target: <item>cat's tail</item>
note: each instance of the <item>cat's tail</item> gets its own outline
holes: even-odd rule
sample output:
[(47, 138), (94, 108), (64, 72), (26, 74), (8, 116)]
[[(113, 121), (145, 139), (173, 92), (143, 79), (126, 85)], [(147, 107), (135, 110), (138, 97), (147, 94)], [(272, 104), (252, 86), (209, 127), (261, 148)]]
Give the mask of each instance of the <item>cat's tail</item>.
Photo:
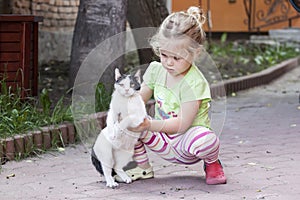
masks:
[(103, 171), (101, 163), (98, 159), (95, 153), (93, 148), (92, 147), (91, 158), (92, 163), (98, 172), (103, 175), (104, 174)]
[[(103, 171), (101, 162), (100, 162), (95, 153), (93, 148), (92, 147), (91, 155), (91, 159), (92, 163), (96, 169), (100, 174), (104, 175), (104, 172)], [(112, 176), (116, 175), (116, 171), (115, 173), (114, 169), (112, 169)]]

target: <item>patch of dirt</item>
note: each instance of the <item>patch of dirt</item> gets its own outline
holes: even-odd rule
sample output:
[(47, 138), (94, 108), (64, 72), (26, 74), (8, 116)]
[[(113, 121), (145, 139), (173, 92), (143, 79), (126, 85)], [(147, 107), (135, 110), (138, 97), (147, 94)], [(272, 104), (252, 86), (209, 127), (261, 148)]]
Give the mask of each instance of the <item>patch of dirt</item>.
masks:
[(260, 67), (256, 64), (252, 62), (250, 62), (246, 64), (237, 63), (235, 62), (230, 58), (222, 57), (224, 58), (220, 58), (213, 60), (217, 63), (218, 69), (219, 70), (223, 80), (225, 80), (238, 77), (249, 75), (260, 71), (264, 69), (263, 67)]
[[(69, 86), (68, 88), (69, 77), (68, 79), (69, 66), (69, 62), (55, 61), (50, 62), (39, 66), (40, 77), (39, 78), (39, 92), (41, 92), (44, 88), (48, 90), (50, 99), (52, 102), (52, 106), (55, 106), (59, 99), (64, 96), (64, 105), (71, 105), (71, 94)], [(246, 66), (235, 64), (231, 59), (223, 58), (219, 60), (218, 59), (218, 63), (222, 63), (222, 67), (218, 68), (221, 74), (223, 79), (228, 79), (245, 75), (258, 71), (255, 67), (255, 65), (250, 63)], [(211, 83), (214, 80), (210, 80), (210, 77), (206, 77)]]
[[(57, 101), (64, 96), (64, 105), (71, 105), (71, 94), (69, 86), (68, 88), (69, 77), (68, 79), (69, 67), (69, 62), (55, 61), (50, 62), (39, 66), (40, 77), (39, 78), (39, 93), (45, 88), (49, 91), (49, 96), (52, 102), (52, 106), (55, 106)], [(225, 57), (226, 56), (221, 56), (214, 60), (218, 66), (218, 69), (221, 75), (223, 80), (242, 76), (247, 75), (263, 70), (264, 68), (258, 66), (253, 62), (249, 62), (246, 64), (242, 64), (237, 62), (229, 56)], [(215, 82), (213, 76), (211, 77), (206, 77), (209, 82), (211, 83)], [(133, 59), (131, 56), (129, 60), (133, 61), (134, 57)], [(134, 60), (134, 63), (137, 64), (137, 60)]]
[(55, 106), (58, 101), (63, 97), (64, 97), (64, 104), (66, 105), (70, 105), (71, 103), (71, 94), (70, 89), (68, 86), (69, 80), (68, 76), (69, 68), (69, 62), (57, 61), (50, 61), (50, 62), (39, 66), (39, 93), (42, 93), (41, 92), (44, 88), (48, 90), (50, 99), (52, 102), (52, 106)]

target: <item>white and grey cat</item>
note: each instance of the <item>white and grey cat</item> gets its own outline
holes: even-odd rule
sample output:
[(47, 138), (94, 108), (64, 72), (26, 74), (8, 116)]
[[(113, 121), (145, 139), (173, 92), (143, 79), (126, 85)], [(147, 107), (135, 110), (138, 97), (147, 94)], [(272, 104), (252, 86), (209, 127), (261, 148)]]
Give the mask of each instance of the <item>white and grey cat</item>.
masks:
[(114, 92), (113, 92), (107, 117), (107, 125), (98, 136), (92, 150), (92, 162), (98, 172), (104, 175), (106, 182), (106, 186), (111, 187), (117, 187), (118, 183), (114, 179), (113, 175), (117, 174), (124, 182), (130, 183), (133, 182), (123, 169), (132, 159), (135, 145), (140, 135), (139, 133), (133, 132), (126, 129), (129, 127), (137, 127), (147, 116), (145, 105), (139, 93), (141, 80), (140, 79), (140, 70), (138, 70), (134, 76), (130, 75), (121, 75), (117, 68), (115, 71), (115, 77)]

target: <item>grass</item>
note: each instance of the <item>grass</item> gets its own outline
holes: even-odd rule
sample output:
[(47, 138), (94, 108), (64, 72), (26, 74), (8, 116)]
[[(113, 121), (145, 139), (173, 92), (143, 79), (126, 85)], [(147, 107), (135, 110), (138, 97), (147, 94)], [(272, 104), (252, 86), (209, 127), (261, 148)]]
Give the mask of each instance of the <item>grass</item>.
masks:
[(113, 92), (108, 92), (105, 88), (104, 84), (102, 83), (98, 83), (96, 87), (95, 98), (95, 108), (96, 112), (106, 111), (108, 110), (111, 98), (111, 93)]
[(43, 90), (40, 96), (40, 100), (32, 97), (28, 97), (24, 99), (21, 98), (21, 88), (17, 88), (13, 91), (11, 87), (7, 87), (4, 77), (0, 82), (1, 87), (0, 102), (0, 117), (1, 121), (0, 126), (0, 138), (4, 138), (13, 136), (16, 134), (26, 133), (27, 131), (39, 129), (40, 127), (52, 124), (58, 124), (64, 121), (72, 121), (72, 117), (71, 112), (69, 106), (66, 107), (62, 102), (63, 101), (63, 97), (57, 102), (53, 109), (49, 109), (52, 105), (47, 90)]

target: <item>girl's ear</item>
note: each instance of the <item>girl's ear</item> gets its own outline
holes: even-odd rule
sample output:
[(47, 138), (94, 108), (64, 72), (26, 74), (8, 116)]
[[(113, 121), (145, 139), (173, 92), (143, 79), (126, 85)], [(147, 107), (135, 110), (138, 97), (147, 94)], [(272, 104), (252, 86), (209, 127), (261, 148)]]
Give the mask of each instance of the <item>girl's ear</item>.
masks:
[(116, 68), (115, 71), (115, 81), (117, 81), (120, 76), (121, 78), (121, 76), (120, 72), (118, 68)]
[[(202, 54), (204, 50), (203, 47), (200, 47), (196, 49), (194, 53), (194, 58), (195, 58), (199, 56), (200, 56), (201, 52)], [(194, 59), (194, 60), (195, 60), (196, 59)]]
[(140, 79), (141, 74), (141, 70), (139, 69), (138, 69), (134, 76), (136, 80), (140, 83), (141, 83), (141, 77)]

